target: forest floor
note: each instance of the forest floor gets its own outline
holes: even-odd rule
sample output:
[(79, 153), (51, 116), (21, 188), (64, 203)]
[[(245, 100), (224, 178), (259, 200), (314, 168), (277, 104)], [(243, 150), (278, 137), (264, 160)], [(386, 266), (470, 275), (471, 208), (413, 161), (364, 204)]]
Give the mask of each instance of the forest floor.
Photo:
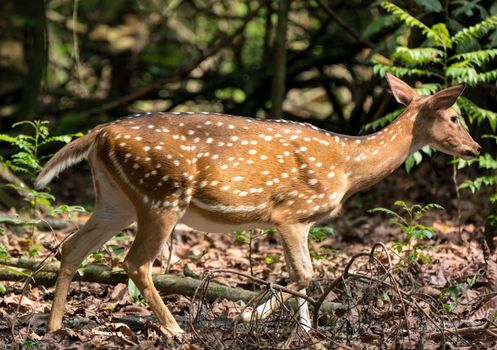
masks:
[[(0, 349), (121, 349), (177, 348), (182, 349), (332, 348), (339, 349), (443, 349), (489, 349), (497, 345), (497, 325), (494, 321), (496, 314), (497, 266), (495, 257), (485, 256), (482, 246), (486, 196), (461, 192), (461, 219), (460, 234), (457, 222), (457, 198), (447, 170), (437, 174), (431, 164), (424, 164), (409, 176), (401, 169), (373, 188), (350, 199), (338, 217), (329, 224), (334, 233), (324, 229), (319, 240), (311, 239), (314, 270), (314, 278), (308, 294), (317, 300), (334, 280), (336, 286), (325, 299), (344, 306), (333, 311), (320, 312), (319, 327), (305, 334), (297, 323), (293, 311), (283, 308), (267, 320), (245, 325), (234, 322), (244, 303), (221, 298), (207, 303), (199, 293), (194, 299), (179, 295), (163, 296), (169, 307), (188, 334), (182, 343), (162, 337), (147, 306), (140, 301), (134, 302), (125, 284), (110, 285), (87, 282), (73, 282), (66, 307), (63, 329), (47, 335), (44, 330), (53, 297), (53, 287), (36, 286), (25, 292), (20, 305), (23, 282), (4, 282), (8, 290), (0, 298)], [(182, 274), (185, 269), (193, 276), (251, 290), (267, 288), (240, 275), (225, 273), (207, 273), (221, 269), (236, 270), (283, 286), (289, 283), (278, 235), (263, 231), (254, 232), (250, 250), (248, 233), (228, 234), (204, 234), (179, 224), (174, 234), (174, 246), (170, 268), (172, 273)], [(381, 213), (369, 214), (367, 210), (377, 206), (395, 209), (393, 204), (397, 199), (423, 204), (434, 202), (441, 204), (446, 210), (429, 210), (421, 222), (436, 229), (431, 239), (407, 241), (405, 235)], [(126, 252), (120, 246), (129, 247), (133, 232), (133, 227), (88, 259), (89, 263), (107, 264), (117, 269)], [(91, 190), (75, 169), (67, 178), (63, 188), (55, 188), (56, 195), (72, 204), (90, 201)], [(6, 234), (0, 238), (12, 257), (28, 256), (25, 249), (32, 246), (30, 235), (10, 225)], [(52, 232), (37, 232), (38, 243), (52, 244), (63, 239), (75, 226)], [(157, 264), (155, 273), (163, 273), (169, 250), (165, 247), (163, 257)], [(48, 254), (48, 250), (42, 249), (28, 257), (39, 262)], [(370, 252), (354, 259), (345, 275), (345, 269), (353, 256)], [(86, 213), (75, 220), (81, 225), (87, 218)]]

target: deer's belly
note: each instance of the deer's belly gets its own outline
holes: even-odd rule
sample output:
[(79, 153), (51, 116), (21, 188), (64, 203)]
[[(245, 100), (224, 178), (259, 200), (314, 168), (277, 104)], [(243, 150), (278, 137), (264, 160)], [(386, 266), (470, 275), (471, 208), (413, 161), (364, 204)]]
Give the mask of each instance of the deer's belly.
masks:
[(204, 232), (223, 233), (227, 233), (241, 230), (245, 230), (259, 228), (268, 228), (273, 227), (270, 223), (266, 223), (249, 221), (245, 222), (241, 222), (242, 220), (240, 215), (226, 215), (223, 221), (218, 216), (214, 217), (210, 216), (202, 210), (190, 205), (180, 221), (181, 222), (194, 229)]

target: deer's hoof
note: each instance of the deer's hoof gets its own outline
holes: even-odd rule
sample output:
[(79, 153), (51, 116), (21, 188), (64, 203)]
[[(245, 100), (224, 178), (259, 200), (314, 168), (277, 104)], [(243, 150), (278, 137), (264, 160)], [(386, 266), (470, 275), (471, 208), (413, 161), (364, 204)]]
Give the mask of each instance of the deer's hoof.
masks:
[(240, 315), (240, 320), (244, 323), (250, 323), (254, 318), (255, 320), (256, 316), (253, 309), (249, 307), (250, 308), (246, 308)]
[(184, 339), (186, 333), (177, 325), (170, 326), (156, 325), (155, 327), (158, 331), (162, 333), (163, 336), (171, 339), (175, 339), (181, 341)]

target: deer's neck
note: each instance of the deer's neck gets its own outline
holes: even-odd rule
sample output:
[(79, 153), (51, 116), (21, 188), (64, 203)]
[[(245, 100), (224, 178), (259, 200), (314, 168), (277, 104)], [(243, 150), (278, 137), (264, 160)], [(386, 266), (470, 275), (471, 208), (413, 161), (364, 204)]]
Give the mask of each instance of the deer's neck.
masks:
[(406, 111), (402, 115), (389, 125), (377, 133), (357, 138), (344, 138), (342, 145), (345, 168), (344, 175), (346, 179), (347, 189), (347, 197), (356, 192), (372, 186), (391, 173), (403, 163), (409, 155), (423, 146), (414, 140), (413, 130), (414, 122), (416, 115), (411, 111)]

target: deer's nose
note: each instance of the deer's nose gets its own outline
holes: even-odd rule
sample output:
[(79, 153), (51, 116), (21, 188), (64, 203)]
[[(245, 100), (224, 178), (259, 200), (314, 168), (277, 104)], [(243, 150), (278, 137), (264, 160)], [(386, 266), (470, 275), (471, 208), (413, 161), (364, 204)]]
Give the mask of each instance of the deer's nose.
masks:
[(477, 145), (476, 147), (476, 151), (479, 155), (481, 151), (481, 149), (482, 149), (480, 145)]

